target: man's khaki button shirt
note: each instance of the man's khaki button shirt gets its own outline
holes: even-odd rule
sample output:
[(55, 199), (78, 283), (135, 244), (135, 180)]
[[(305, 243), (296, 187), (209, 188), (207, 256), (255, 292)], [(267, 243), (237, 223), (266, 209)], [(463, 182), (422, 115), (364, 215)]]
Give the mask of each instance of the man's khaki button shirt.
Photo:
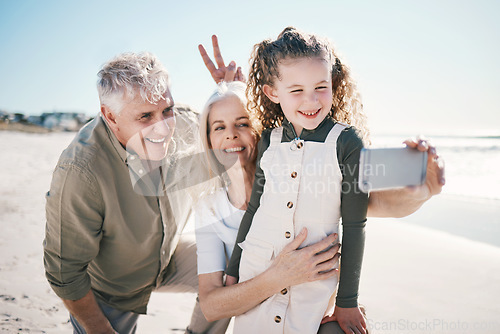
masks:
[[(178, 242), (181, 233), (191, 214), (192, 200), (187, 191), (185, 182), (194, 174), (199, 176), (203, 174), (195, 160), (195, 155), (187, 155), (179, 162), (170, 155), (160, 174), (157, 170), (148, 170), (148, 166), (136, 156), (130, 154), (123, 148), (102, 118), (98, 116), (81, 130), (61, 156), (54, 171), (51, 185), (46, 197), (46, 235), (44, 243), (44, 260), (46, 275), (51, 286), (60, 298), (74, 300), (82, 299), (91, 288), (97, 297), (113, 307), (123, 310), (145, 313), (150, 294), (155, 288), (161, 285), (164, 277), (175, 270), (175, 264), (170, 260)], [(186, 108), (176, 108), (182, 115), (178, 116), (174, 139), (175, 143), (169, 143), (180, 152), (183, 145), (187, 153), (193, 146), (193, 141), (197, 136), (197, 114)]]

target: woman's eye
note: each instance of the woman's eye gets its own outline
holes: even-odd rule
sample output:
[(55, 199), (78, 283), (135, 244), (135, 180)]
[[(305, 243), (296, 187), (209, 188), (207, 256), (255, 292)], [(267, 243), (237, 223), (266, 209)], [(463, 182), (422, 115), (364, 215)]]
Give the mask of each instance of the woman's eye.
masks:
[(325, 86), (320, 86), (315, 89), (320, 90), (327, 89), (327, 87)]
[(141, 120), (145, 120), (150, 118), (151, 117), (151, 113), (145, 113), (147, 114), (143, 114), (140, 118)]
[(240, 123), (242, 124), (238, 124), (237, 127), (249, 127), (249, 124), (245, 123)]
[(215, 127), (214, 130), (215, 131), (223, 130), (225, 128), (222, 126), (217, 126), (219, 127)]

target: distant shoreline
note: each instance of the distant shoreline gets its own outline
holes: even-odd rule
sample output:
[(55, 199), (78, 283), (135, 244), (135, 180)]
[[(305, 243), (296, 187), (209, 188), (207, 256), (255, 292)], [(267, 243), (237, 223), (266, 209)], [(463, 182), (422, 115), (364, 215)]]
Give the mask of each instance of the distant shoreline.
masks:
[(66, 132), (75, 132), (73, 131), (65, 131), (57, 129), (49, 129), (39, 125), (27, 123), (23, 123), (15, 122), (17, 123), (9, 122), (4, 122), (0, 121), (0, 131), (14, 131), (26, 133), (43, 133)]
[(45, 133), (54, 132), (51, 130), (38, 125), (32, 124), (15, 123), (9, 122), (10, 123), (4, 122), (0, 122), (0, 131), (16, 131), (30, 133)]

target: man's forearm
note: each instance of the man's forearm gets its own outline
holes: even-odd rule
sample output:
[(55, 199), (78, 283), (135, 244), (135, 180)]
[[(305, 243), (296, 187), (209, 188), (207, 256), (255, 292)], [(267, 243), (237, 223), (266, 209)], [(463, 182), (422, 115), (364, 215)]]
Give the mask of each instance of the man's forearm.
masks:
[(425, 194), (422, 189), (415, 190), (404, 188), (405, 189), (400, 189), (380, 191), (370, 193), (368, 207), (367, 216), (372, 217), (390, 217), (399, 218), (407, 216), (415, 212), (431, 197), (430, 194)]
[(101, 333), (106, 334), (110, 333), (114, 334), (115, 332), (108, 320), (104, 315), (96, 301), (92, 290), (88, 290), (90, 291), (82, 298), (78, 300), (68, 300), (62, 299), (66, 307), (77, 320), (81, 326), (83, 326), (88, 334), (94, 334)]

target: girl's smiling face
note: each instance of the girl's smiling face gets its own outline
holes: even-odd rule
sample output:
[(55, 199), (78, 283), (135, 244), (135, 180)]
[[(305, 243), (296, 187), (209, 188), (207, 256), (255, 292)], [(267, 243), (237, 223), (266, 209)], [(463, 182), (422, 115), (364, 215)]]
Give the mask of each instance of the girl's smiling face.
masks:
[(255, 162), (257, 150), (256, 149), (256, 143), (257, 139), (255, 131), (252, 126), (248, 113), (240, 99), (234, 95), (216, 102), (212, 106), (208, 118), (208, 124), (209, 134), (208, 132), (209, 146), (213, 151), (218, 161), (228, 169), (238, 161), (244, 167)]
[(279, 67), (280, 78), (276, 78), (273, 87), (264, 84), (263, 90), (267, 97), (274, 103), (279, 103), (285, 116), (293, 125), (298, 136), (303, 129), (315, 129), (323, 120), (327, 116), (331, 109), (333, 101), (331, 74), (331, 64), (327, 61), (321, 58), (300, 58), (298, 59), (288, 59), (280, 62)]

